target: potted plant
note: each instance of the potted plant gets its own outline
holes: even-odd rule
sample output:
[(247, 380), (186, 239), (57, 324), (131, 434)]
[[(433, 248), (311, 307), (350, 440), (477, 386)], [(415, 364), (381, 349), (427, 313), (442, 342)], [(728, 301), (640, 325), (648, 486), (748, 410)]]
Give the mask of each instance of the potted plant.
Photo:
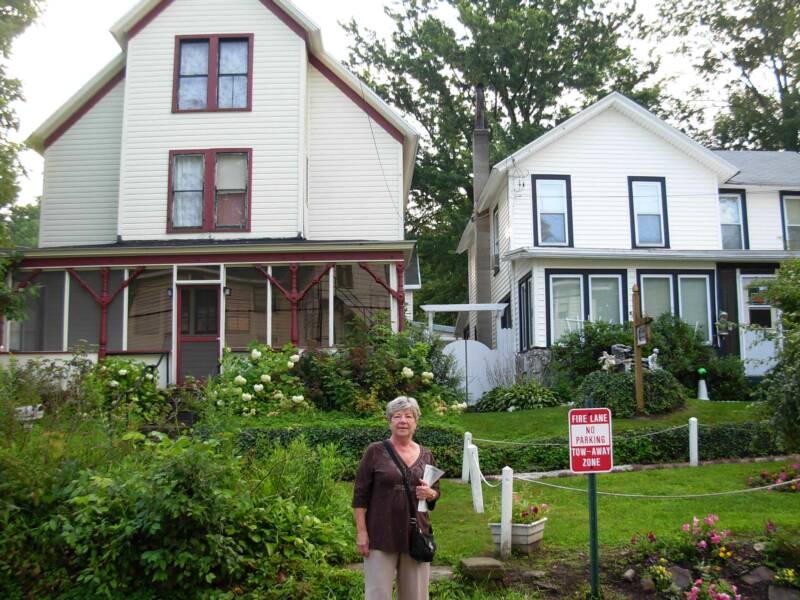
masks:
[[(528, 555), (537, 548), (543, 536), (545, 525), (548, 519), (545, 515), (549, 512), (550, 506), (544, 503), (536, 503), (517, 494), (513, 494), (511, 536), (512, 548)], [(500, 511), (496, 511), (494, 518), (495, 522), (489, 522), (496, 551), (500, 552)]]

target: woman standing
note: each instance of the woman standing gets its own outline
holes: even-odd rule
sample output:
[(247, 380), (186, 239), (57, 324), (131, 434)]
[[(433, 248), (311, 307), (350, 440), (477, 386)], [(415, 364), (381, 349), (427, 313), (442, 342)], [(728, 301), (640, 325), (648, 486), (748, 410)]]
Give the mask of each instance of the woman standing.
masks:
[[(355, 483), (352, 503), (357, 529), (357, 544), (359, 552), (364, 556), (365, 592), (366, 600), (391, 600), (393, 583), (396, 574), (397, 586), (397, 600), (424, 600), (428, 598), (430, 563), (417, 561), (409, 555), (410, 518), (408, 497), (405, 490), (403, 475), (382, 442), (375, 442), (368, 447), (359, 465)], [(430, 451), (412, 440), (421, 414), (415, 398), (400, 396), (387, 404), (386, 413), (391, 434), (388, 442), (405, 465), (412, 491), (417, 499), (427, 501), (429, 510), (433, 509), (440, 494), (437, 482), (432, 488), (422, 480), (425, 464), (434, 464)], [(419, 526), (423, 532), (431, 532), (428, 512), (416, 513)]]

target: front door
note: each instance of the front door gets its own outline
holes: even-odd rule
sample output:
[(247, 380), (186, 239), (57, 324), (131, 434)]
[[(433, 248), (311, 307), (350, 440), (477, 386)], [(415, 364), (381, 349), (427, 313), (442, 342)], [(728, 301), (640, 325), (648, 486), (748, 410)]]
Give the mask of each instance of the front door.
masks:
[[(774, 338), (766, 337), (764, 333), (775, 334), (777, 325), (777, 316), (776, 311), (768, 302), (763, 285), (758, 285), (754, 282), (775, 278), (773, 274), (767, 275), (741, 275), (739, 285), (741, 316), (740, 341), (741, 357), (745, 364), (745, 372), (748, 377), (764, 376), (774, 365), (776, 360), (777, 346)], [(757, 325), (764, 330), (750, 329), (749, 325)]]
[(200, 286), (192, 285), (190, 286), (178, 286), (178, 327), (179, 333), (177, 341), (177, 383), (182, 384), (187, 376), (200, 380), (216, 373), (219, 359), (219, 286)]

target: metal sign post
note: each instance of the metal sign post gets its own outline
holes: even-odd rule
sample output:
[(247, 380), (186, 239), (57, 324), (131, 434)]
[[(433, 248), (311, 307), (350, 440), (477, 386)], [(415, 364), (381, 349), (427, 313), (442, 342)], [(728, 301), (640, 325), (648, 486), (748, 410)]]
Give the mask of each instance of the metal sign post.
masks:
[(585, 409), (571, 409), (568, 416), (570, 448), (570, 470), (575, 473), (588, 473), (589, 519), (589, 533), (591, 588), (592, 598), (599, 598), (599, 562), (596, 472), (610, 472), (613, 468), (613, 448), (611, 411), (607, 408), (593, 408), (593, 403), (590, 399)]

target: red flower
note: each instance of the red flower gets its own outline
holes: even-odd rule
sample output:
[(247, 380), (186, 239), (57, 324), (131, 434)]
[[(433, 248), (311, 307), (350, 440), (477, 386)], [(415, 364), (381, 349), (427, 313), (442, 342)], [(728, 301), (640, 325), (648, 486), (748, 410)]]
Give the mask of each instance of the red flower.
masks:
[(647, 537), (651, 544), (656, 542), (656, 538), (652, 531), (647, 534)]

